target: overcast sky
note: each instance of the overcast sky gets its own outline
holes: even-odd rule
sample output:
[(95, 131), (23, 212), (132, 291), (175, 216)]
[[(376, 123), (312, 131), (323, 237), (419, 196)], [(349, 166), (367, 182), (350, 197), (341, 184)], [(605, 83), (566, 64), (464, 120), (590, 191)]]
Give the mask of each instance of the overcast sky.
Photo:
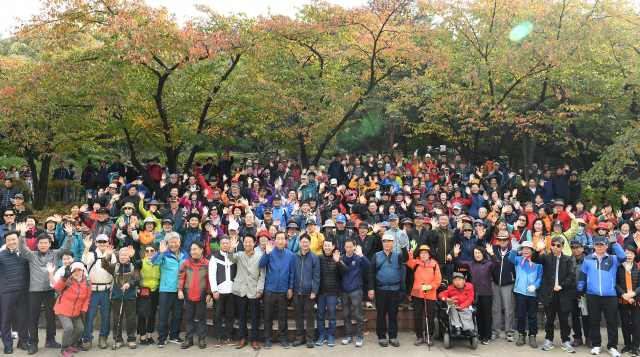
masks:
[[(216, 11), (221, 13), (238, 12), (244, 12), (251, 16), (263, 15), (269, 12), (289, 15), (293, 16), (296, 12), (295, 8), (310, 2), (310, 0), (147, 0), (147, 3), (153, 6), (165, 6), (170, 13), (174, 13), (181, 22), (186, 18), (194, 16), (198, 14), (193, 5), (196, 4), (203, 4), (209, 6)], [(33, 15), (38, 13), (41, 8), (42, 4), (40, 0), (0, 0), (0, 32), (4, 38), (9, 36), (12, 28), (19, 23), (17, 19), (28, 19)], [(367, 0), (327, 0), (331, 3), (338, 4), (348, 8), (365, 4)]]

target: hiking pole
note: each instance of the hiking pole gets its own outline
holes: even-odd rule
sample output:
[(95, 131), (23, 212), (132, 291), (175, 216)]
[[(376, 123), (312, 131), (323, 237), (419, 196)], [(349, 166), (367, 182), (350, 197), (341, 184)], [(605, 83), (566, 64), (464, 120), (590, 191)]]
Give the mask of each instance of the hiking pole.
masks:
[(426, 291), (426, 287), (427, 286), (423, 285), (423, 289), (425, 296), (424, 296), (425, 316), (425, 320), (427, 336), (427, 345), (430, 352), (431, 343), (430, 342), (430, 335), (428, 323), (428, 315), (427, 306)]
[[(118, 331), (121, 329), (121, 324), (123, 312), (124, 298), (124, 293), (123, 296), (121, 300), (121, 304), (119, 316), (118, 321), (116, 328), (116, 337), (114, 347), (117, 347), (117, 342), (118, 344), (117, 338), (120, 336), (121, 332), (122, 331)], [(118, 348), (114, 348), (113, 357), (115, 357), (117, 349)]]

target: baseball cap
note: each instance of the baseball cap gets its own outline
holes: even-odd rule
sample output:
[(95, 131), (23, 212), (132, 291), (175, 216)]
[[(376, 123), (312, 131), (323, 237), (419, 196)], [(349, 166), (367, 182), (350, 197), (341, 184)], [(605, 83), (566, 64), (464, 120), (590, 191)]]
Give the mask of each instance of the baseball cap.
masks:
[(336, 222), (339, 222), (346, 223), (346, 217), (343, 215), (341, 214), (336, 217)]
[(570, 243), (570, 247), (583, 247), (582, 241), (581, 243), (579, 240), (572, 240)]
[(265, 215), (267, 213), (271, 213), (271, 214), (273, 213), (273, 209), (270, 207), (266, 207), (265, 209), (264, 207), (264, 211)]
[(96, 241), (107, 241), (107, 242), (109, 241), (109, 237), (107, 235), (103, 234), (99, 234), (96, 238)]
[(84, 271), (84, 264), (81, 262), (73, 262), (75, 263), (71, 264), (70, 269), (72, 272), (76, 270), (77, 269)]
[(333, 178), (331, 179), (330, 180), (330, 184), (332, 185), (337, 184), (337, 179)]
[(385, 236), (384, 234), (382, 238), (383, 242), (385, 240), (389, 240), (394, 241), (394, 236), (390, 234), (385, 234)]
[(425, 217), (422, 213), (418, 213), (414, 215), (414, 219), (421, 218), (419, 219), (424, 219)]
[(389, 222), (391, 220), (397, 220), (399, 219), (397, 215), (395, 214), (390, 214), (388, 218)]
[(608, 243), (607, 239), (605, 237), (601, 236), (596, 236), (592, 238), (594, 239), (593, 240), (594, 244), (603, 244), (607, 245)]
[(109, 210), (107, 208), (103, 207), (102, 207), (98, 209), (97, 212), (98, 213), (109, 213)]
[(390, 225), (388, 221), (383, 221), (381, 224), (381, 226), (386, 227), (390, 227)]
[(425, 153), (425, 157), (431, 157), (431, 155), (427, 153), (426, 155)]
[(454, 272), (453, 274), (453, 278), (460, 278), (465, 279), (464, 275), (462, 273), (458, 272)]
[(455, 209), (462, 210), (462, 205), (459, 203), (457, 202), (453, 204), (452, 209), (457, 210)]
[(166, 218), (162, 220), (161, 223), (161, 224), (168, 223), (172, 225), (173, 225), (173, 220), (170, 218)]
[(235, 221), (231, 221), (228, 226), (228, 230), (238, 230), (239, 228), (239, 224)]
[(20, 193), (17, 194), (13, 197), (15, 198), (19, 198), (24, 200), (24, 196)]

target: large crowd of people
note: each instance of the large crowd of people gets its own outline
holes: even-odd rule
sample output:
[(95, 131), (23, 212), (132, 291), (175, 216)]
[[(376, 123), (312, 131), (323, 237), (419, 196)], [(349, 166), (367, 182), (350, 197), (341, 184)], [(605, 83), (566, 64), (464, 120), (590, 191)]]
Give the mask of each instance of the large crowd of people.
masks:
[[(110, 166), (104, 159), (96, 168), (89, 161), (79, 176), (61, 161), (52, 176), (54, 180), (80, 179), (86, 191), (84, 204), (70, 203), (69, 212), (58, 212), (40, 224), (13, 181), (29, 178), (15, 169), (3, 174), (4, 186), (0, 192), (1, 223), (0, 234), (0, 313), (4, 353), (13, 353), (12, 331), (17, 331), (17, 347), (31, 354), (39, 352), (38, 327), (42, 315), (46, 323), (45, 347), (58, 348), (62, 357), (93, 349), (96, 336), (99, 349), (114, 348), (180, 343), (182, 348), (206, 348), (208, 304), (213, 303), (213, 345), (270, 349), (275, 342), (285, 347), (336, 345), (337, 309), (342, 306), (345, 335), (340, 344), (361, 347), (364, 342), (364, 309), (376, 307), (378, 345), (398, 347), (398, 311), (412, 305), (417, 345), (432, 344), (439, 304), (448, 304), (451, 336), (476, 338), (483, 346), (503, 334), (508, 342), (547, 351), (554, 348), (554, 321), (559, 320), (561, 349), (571, 353), (585, 344), (593, 355), (601, 354), (600, 318), (605, 316), (607, 335), (606, 350), (614, 357), (626, 352), (636, 357), (640, 335), (640, 275), (638, 269), (640, 238), (640, 207), (635, 198), (624, 197), (621, 208), (607, 202), (589, 208), (582, 199), (579, 175), (566, 165), (556, 168), (532, 166), (525, 182), (522, 170), (516, 170), (502, 157), (475, 166), (457, 156), (451, 162), (444, 154), (420, 157), (416, 151), (411, 159), (398, 155), (334, 156), (328, 166), (302, 168), (296, 158), (271, 157), (265, 165), (249, 160), (237, 164), (231, 151), (216, 165), (211, 158), (177, 174), (168, 172), (157, 157), (146, 164), (151, 183), (118, 155)], [(287, 308), (294, 307), (296, 340), (287, 341)], [(544, 338), (537, 338), (539, 305), (545, 313)], [(618, 352), (618, 315), (622, 322), (623, 348)], [(56, 314), (63, 328), (61, 342), (56, 342)], [(99, 331), (94, 337), (94, 322), (99, 308), (101, 319)], [(238, 323), (239, 339), (233, 340), (233, 324)], [(186, 329), (180, 337), (185, 309)], [(264, 340), (258, 339), (262, 325)]]

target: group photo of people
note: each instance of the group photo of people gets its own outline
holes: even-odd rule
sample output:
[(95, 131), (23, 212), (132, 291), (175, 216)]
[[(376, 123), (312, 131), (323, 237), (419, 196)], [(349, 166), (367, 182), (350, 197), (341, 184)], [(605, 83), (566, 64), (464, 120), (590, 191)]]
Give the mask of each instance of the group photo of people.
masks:
[[(640, 209), (637, 197), (623, 197), (620, 208), (608, 202), (588, 208), (581, 196), (582, 186), (579, 173), (566, 165), (555, 168), (533, 164), (525, 181), (523, 171), (512, 167), (507, 159), (490, 157), (485, 163), (475, 165), (457, 155), (449, 160), (447, 153), (418, 155), (417, 150), (410, 159), (399, 155), (333, 155), (329, 165), (301, 167), (296, 157), (271, 156), (263, 163), (246, 159), (236, 161), (233, 152), (225, 152), (218, 164), (211, 158), (171, 174), (156, 156), (145, 164), (151, 183), (119, 155), (94, 167), (89, 161), (81, 172), (71, 174), (62, 160), (52, 174), (54, 180), (80, 179), (85, 189), (80, 203), (70, 202), (68, 210), (57, 212), (41, 222), (25, 204), (25, 197), (14, 184), (28, 176), (4, 174), (0, 198), (3, 219), (0, 228), (0, 307), (4, 353), (11, 354), (14, 347), (36, 354), (41, 346), (59, 349), (62, 357), (83, 351), (177, 344), (183, 349), (208, 347), (261, 348), (364, 346), (365, 309), (376, 309), (375, 342), (382, 347), (399, 347), (398, 312), (412, 310), (416, 345), (434, 345), (460, 337), (484, 346), (503, 338), (517, 347), (582, 353), (637, 356), (640, 333), (640, 276), (638, 272), (640, 237)], [(295, 340), (288, 339), (288, 308), (295, 314)], [(337, 309), (342, 309), (344, 336), (337, 337)], [(39, 343), (40, 326), (47, 327), (44, 345)], [(213, 308), (212, 330), (208, 328), (207, 308)], [(606, 322), (606, 339), (601, 336), (601, 318)], [(100, 323), (93, 329), (99, 311)]]

